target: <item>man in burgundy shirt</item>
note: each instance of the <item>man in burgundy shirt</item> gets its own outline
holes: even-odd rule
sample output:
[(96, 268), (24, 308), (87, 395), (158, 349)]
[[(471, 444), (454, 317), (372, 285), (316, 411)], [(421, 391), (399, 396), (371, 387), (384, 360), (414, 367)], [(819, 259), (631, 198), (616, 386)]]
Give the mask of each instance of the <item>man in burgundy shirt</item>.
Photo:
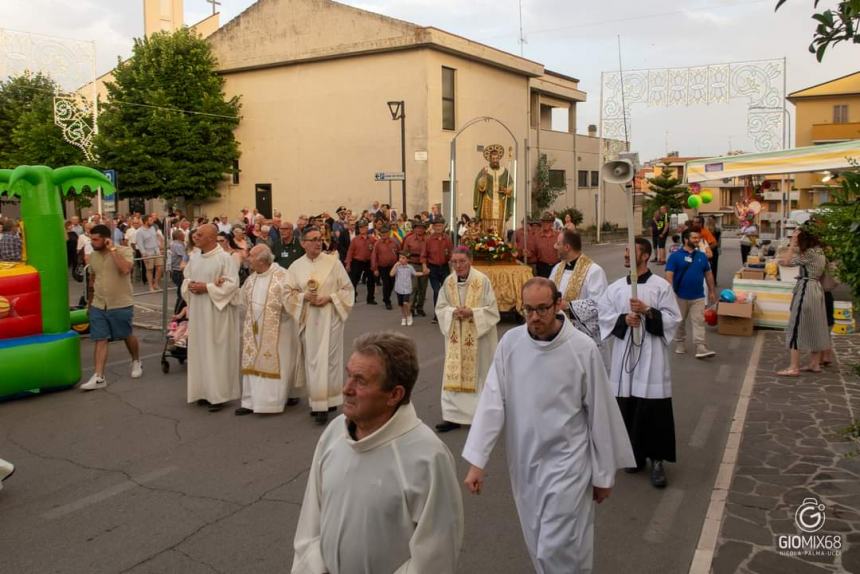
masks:
[(536, 234), (529, 237), (529, 243), (530, 256), (536, 264), (536, 274), (542, 277), (549, 278), (552, 269), (560, 260), (555, 245), (557, 237), (557, 233), (553, 228), (554, 218), (551, 213), (545, 212), (541, 217), (541, 230)]
[(397, 261), (400, 250), (400, 243), (398, 239), (392, 237), (390, 233), (390, 226), (384, 223), (379, 230), (380, 235), (376, 242), (372, 251), (371, 260), (371, 267), (374, 277), (380, 278), (382, 282), (383, 292), (383, 300), (386, 310), (392, 310), (391, 297), (394, 283), (394, 279), (391, 275), (391, 269)]
[(432, 223), (432, 233), (426, 242), (421, 257), (421, 261), (429, 270), (429, 280), (433, 293), (433, 300), (434, 316), (432, 322), (436, 325), (435, 307), (441, 287), (450, 270), (449, 263), (454, 247), (453, 243), (449, 235), (445, 233), (445, 222), (440, 213)]
[(375, 287), (376, 279), (371, 273), (371, 260), (375, 239), (368, 235), (368, 223), (365, 219), (358, 222), (359, 232), (351, 241), (348, 249), (345, 264), (345, 268), (349, 274), (352, 283), (356, 292), (357, 301), (357, 286), (363, 273), (367, 279), (367, 304), (376, 305), (375, 294)]
[[(413, 223), (413, 232), (405, 237), (402, 246), (402, 251), (408, 254), (408, 261), (417, 272), (423, 272), (427, 268), (421, 264), (421, 255), (424, 251), (425, 244), (427, 240), (426, 229), (427, 224), (420, 219), (416, 219)], [(412, 315), (427, 316), (423, 308), (426, 295), (426, 291), (428, 280), (427, 276), (423, 276), (413, 279)]]

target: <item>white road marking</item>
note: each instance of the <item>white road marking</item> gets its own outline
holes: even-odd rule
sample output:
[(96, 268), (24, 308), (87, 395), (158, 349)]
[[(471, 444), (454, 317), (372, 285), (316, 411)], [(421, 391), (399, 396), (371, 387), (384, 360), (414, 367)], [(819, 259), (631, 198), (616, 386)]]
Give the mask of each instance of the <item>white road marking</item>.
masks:
[(685, 491), (681, 489), (667, 488), (664, 492), (651, 520), (645, 530), (643, 539), (651, 543), (661, 543), (667, 538), (683, 501)]
[(715, 421), (718, 408), (714, 405), (709, 405), (703, 409), (702, 413), (688, 443), (691, 448), (701, 448), (705, 446), (712, 427)]
[(87, 507), (101, 502), (146, 483), (153, 481), (177, 470), (177, 467), (166, 467), (140, 476), (134, 480), (127, 480), (88, 496), (79, 499), (68, 504), (57, 507), (43, 514), (42, 517), (48, 520), (53, 520), (67, 515)]

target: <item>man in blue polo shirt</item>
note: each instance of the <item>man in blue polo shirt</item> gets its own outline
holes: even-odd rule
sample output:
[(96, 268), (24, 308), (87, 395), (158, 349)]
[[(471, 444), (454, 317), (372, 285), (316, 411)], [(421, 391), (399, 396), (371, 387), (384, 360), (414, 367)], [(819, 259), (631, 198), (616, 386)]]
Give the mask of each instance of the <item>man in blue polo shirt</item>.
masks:
[(685, 326), (689, 315), (692, 325), (693, 337), (696, 348), (696, 358), (702, 359), (714, 356), (715, 352), (706, 347), (704, 318), (705, 302), (704, 285), (707, 281), (709, 302), (714, 305), (716, 301), (714, 278), (706, 254), (697, 249), (701, 238), (698, 232), (688, 229), (682, 233), (683, 248), (672, 254), (668, 259), (665, 278), (672, 286), (677, 298), (682, 317), (681, 322), (676, 332), (676, 354), (682, 354), (686, 352), (685, 339)]

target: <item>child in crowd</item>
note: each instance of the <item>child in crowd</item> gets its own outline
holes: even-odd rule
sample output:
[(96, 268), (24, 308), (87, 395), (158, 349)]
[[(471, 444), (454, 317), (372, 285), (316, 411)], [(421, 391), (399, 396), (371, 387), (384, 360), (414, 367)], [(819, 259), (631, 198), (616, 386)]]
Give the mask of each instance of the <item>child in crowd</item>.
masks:
[(430, 271), (417, 272), (408, 262), (409, 253), (400, 253), (398, 263), (395, 264), (391, 271), (391, 276), (395, 278), (394, 290), (397, 296), (402, 315), (401, 326), (411, 326), (413, 323), (410, 300), (412, 292), (412, 286), (413, 278), (428, 275)]

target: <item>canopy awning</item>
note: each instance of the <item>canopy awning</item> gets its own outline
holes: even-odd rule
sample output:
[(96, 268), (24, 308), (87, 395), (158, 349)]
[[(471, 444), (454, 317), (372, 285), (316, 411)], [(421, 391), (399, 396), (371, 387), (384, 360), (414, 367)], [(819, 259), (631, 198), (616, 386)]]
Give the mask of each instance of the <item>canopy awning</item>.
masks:
[(693, 183), (726, 178), (756, 175), (770, 175), (844, 169), (852, 167), (848, 158), (860, 161), (860, 140), (852, 140), (844, 142), (789, 149), (784, 151), (717, 157), (686, 162), (685, 178), (688, 183)]

